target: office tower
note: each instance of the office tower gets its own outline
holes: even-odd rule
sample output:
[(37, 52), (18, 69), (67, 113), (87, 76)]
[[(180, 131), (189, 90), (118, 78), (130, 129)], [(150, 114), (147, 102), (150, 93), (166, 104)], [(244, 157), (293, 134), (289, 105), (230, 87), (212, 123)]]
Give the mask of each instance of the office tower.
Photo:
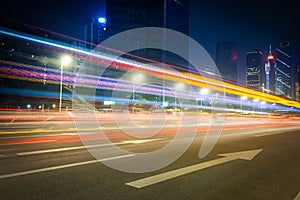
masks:
[(276, 94), (279, 95), (289, 98), (294, 99), (296, 98), (296, 87), (298, 84), (298, 79), (297, 68), (296, 59), (294, 53), (294, 47), (292, 42), (290, 41), (283, 41), (278, 44), (278, 46), (275, 51), (276, 61), (275, 80), (276, 90)]
[(246, 52), (246, 83), (247, 87), (258, 90), (261, 90), (261, 86), (262, 84), (261, 80), (262, 62), (262, 52), (259, 50), (254, 50), (256, 51), (252, 51)]
[(233, 83), (237, 83), (237, 55), (236, 44), (235, 42), (227, 41), (221, 41), (223, 42), (218, 42), (216, 45), (216, 64), (220, 73), (225, 81), (229, 81)]
[(93, 17), (90, 23), (84, 26), (84, 33), (85, 47), (89, 49), (91, 49), (95, 48), (95, 46), (103, 41), (107, 37), (106, 32), (106, 18), (104, 17), (98, 17), (100, 18)]
[[(188, 35), (189, 31), (189, 0), (182, 0), (178, 1), (170, 0), (142, 0), (144, 1), (136, 0), (106, 0), (106, 18), (105, 23), (100, 23), (97, 19), (99, 18), (93, 18), (91, 24), (85, 26), (85, 39), (87, 42), (87, 47), (91, 48), (92, 46), (88, 44), (93, 42), (94, 46), (100, 43), (105, 39), (127, 30), (144, 27), (159, 27), (172, 29)], [(179, 64), (188, 65), (177, 56), (160, 50), (149, 49), (140, 49), (129, 53), (142, 57), (158, 61), (166, 62), (167, 61)], [(128, 44), (126, 45), (137, 46), (142, 43), (153, 42), (148, 40), (146, 36), (141, 35), (135, 42), (137, 44)], [(164, 39), (164, 35), (161, 35), (161, 41), (160, 41), (162, 48), (165, 47)], [(186, 47), (186, 53), (188, 56), (188, 47)]]
[(272, 52), (271, 43), (269, 47), (269, 52), (267, 58), (267, 62), (265, 64), (265, 71), (264, 83), (265, 81), (264, 87), (264, 91), (269, 94), (275, 94), (275, 72), (276, 64), (273, 54), (272, 56)]

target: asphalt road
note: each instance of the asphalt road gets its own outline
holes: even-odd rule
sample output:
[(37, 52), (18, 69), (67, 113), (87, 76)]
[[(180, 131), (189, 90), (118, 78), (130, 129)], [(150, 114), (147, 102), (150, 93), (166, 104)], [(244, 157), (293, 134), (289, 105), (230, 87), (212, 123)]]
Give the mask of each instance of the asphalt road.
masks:
[[(184, 138), (176, 140), (174, 135), (173, 128), (177, 122), (169, 122), (170, 125), (163, 134), (149, 138), (143, 138), (135, 139), (131, 137), (119, 134), (118, 128), (107, 128), (106, 132), (111, 134), (110, 145), (100, 145), (90, 148), (102, 153), (102, 162), (98, 160), (84, 147), (75, 130), (73, 122), (54, 120), (48, 116), (36, 123), (24, 120), (20, 121), (12, 119), (1, 123), (0, 146), (0, 199), (140, 199), (205, 199), (230, 199), (295, 200), (300, 198), (300, 156), (299, 152), (300, 136), (300, 126), (294, 123), (287, 123), (283, 126), (282, 121), (274, 121), (275, 126), (249, 124), (244, 121), (236, 122), (233, 129), (232, 124), (225, 127), (217, 143), (209, 154), (200, 160), (198, 154), (206, 134), (204, 130), (198, 130), (197, 134), (192, 143), (180, 157), (169, 165), (161, 169), (144, 173), (128, 173), (109, 167), (110, 161), (123, 164), (131, 164), (133, 169), (147, 163), (147, 160), (137, 162), (135, 159), (139, 153), (153, 152), (160, 149), (174, 141), (174, 145), (168, 151), (170, 157), (186, 142)], [(112, 147), (116, 146), (129, 152), (121, 154)], [(107, 127), (114, 126), (111, 122), (107, 122)], [(187, 134), (191, 129), (183, 129)], [(102, 138), (97, 138), (97, 143)]]

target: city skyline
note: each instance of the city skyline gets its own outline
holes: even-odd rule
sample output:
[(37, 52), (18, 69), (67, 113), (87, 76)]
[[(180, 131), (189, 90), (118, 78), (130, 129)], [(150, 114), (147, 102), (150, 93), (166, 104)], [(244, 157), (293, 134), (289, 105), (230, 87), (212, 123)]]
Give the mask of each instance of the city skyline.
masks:
[[(223, 41), (235, 41), (237, 50), (237, 75), (238, 83), (245, 84), (246, 76), (246, 51), (260, 50), (263, 54), (263, 62), (267, 61), (268, 49), (269, 45), (276, 47), (279, 42), (286, 40), (293, 40), (297, 47), (299, 42), (297, 24), (298, 15), (292, 1), (278, 2), (260, 2), (254, 1), (240, 2), (235, 0), (221, 1), (199, 1), (191, 0), (189, 8), (190, 16), (190, 24), (189, 36), (197, 41), (207, 51), (214, 61), (216, 61), (216, 43)], [(52, 2), (48, 2), (43, 6), (36, 1), (32, 0), (26, 3), (22, 3), (11, 1), (7, 2), (1, 11), (1, 17), (7, 18), (38, 27), (74, 38), (84, 40), (84, 27), (94, 16), (106, 16), (105, 5), (105, 0), (99, 1), (89, 1), (89, 3), (82, 1), (70, 4), (66, 1), (61, 1), (59, 6)], [(181, 6), (185, 9), (189, 9), (184, 5), (184, 1), (173, 1)], [(38, 9), (31, 8), (31, 4), (36, 4)], [(50, 13), (56, 13), (52, 16)]]

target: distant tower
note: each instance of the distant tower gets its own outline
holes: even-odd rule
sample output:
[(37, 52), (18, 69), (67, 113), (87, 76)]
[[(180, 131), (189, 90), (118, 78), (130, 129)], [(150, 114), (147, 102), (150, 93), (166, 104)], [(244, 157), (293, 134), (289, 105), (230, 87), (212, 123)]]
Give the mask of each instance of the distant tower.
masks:
[(262, 84), (261, 80), (262, 62), (262, 52), (259, 50), (254, 50), (256, 51), (246, 52), (246, 83), (248, 87), (258, 90), (261, 90), (261, 86)]
[(269, 49), (269, 53), (267, 58), (267, 62), (265, 64), (265, 80), (266, 86), (265, 84), (266, 93), (275, 93), (275, 73), (276, 63), (273, 55), (272, 54), (272, 50), (271, 45), (270, 43)]
[[(187, 35), (189, 34), (189, 0), (112, 0), (106, 0), (107, 31), (107, 35), (111, 36), (131, 29), (145, 27), (161, 27), (175, 30)], [(130, 49), (133, 45), (139, 49), (137, 50), (130, 53), (138, 56), (161, 62), (165, 62), (171, 64), (185, 68), (189, 63), (180, 57), (168, 52), (162, 52), (161, 50), (149, 48), (140, 49), (138, 47), (143, 44), (150, 44), (154, 42), (146, 35), (140, 35), (133, 44), (127, 43)], [(162, 41), (154, 41), (160, 43), (163, 49), (168, 48), (168, 35), (161, 35)], [(188, 57), (188, 40), (186, 40), (186, 47), (182, 46), (181, 52), (185, 52)]]
[(284, 96), (288, 98), (295, 99), (296, 94), (295, 87), (297, 83), (296, 68), (294, 51), (294, 47), (292, 42), (290, 41), (282, 41), (284, 42), (280, 42), (275, 52), (276, 60), (276, 83), (276, 94)]
[(222, 76), (222, 78), (228, 81), (232, 82), (236, 84), (237, 82), (237, 55), (236, 42), (223, 41), (222, 42), (218, 42), (216, 45), (216, 64)]

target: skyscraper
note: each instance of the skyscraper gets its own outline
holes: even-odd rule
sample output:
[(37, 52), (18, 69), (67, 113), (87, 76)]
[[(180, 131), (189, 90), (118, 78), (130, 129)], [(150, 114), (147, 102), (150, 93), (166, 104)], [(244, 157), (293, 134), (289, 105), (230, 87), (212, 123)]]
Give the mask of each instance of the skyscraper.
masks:
[(106, 18), (104, 17), (98, 17), (100, 18), (93, 17), (90, 23), (84, 26), (84, 33), (85, 47), (89, 49), (93, 49), (95, 46), (96, 45), (102, 42), (107, 37), (106, 32)]
[(266, 93), (271, 93), (275, 94), (275, 72), (276, 64), (273, 54), (272, 56), (272, 52), (271, 43), (269, 47), (269, 52), (267, 58), (267, 62), (265, 64), (264, 74), (265, 76), (263, 80), (264, 80), (264, 86)]
[[(142, 0), (144, 1), (136, 0), (106, 0), (106, 19), (105, 23), (99, 23), (98, 18), (93, 18), (92, 22), (88, 25), (85, 28), (87, 47), (90, 47), (89, 43), (96, 45), (100, 43), (105, 39), (121, 32), (136, 28), (147, 27), (159, 27), (172, 29), (188, 35), (189, 31), (189, 0)], [(130, 53), (158, 61), (165, 62), (169, 60), (171, 62), (175, 60), (178, 64), (178, 57), (158, 50), (148, 49), (140, 49)], [(147, 43), (147, 35), (141, 35), (140, 38), (136, 39), (136, 47), (140, 43)], [(188, 54), (188, 46), (186, 51)], [(161, 35), (163, 44), (163, 34), (162, 37)], [(186, 66), (186, 62), (183, 62)]]
[(278, 46), (275, 51), (276, 61), (276, 68), (275, 75), (276, 83), (275, 81), (276, 89), (276, 94), (279, 95), (286, 96), (284, 97), (295, 99), (296, 97), (296, 86), (298, 82), (298, 78), (296, 62), (295, 56), (293, 50), (293, 43), (290, 41), (283, 41), (278, 44)]
[(261, 80), (262, 62), (262, 53), (260, 50), (256, 50), (254, 51), (246, 52), (246, 83), (248, 87), (258, 90), (261, 90), (261, 86), (262, 84)]
[(218, 42), (216, 45), (216, 64), (221, 74), (223, 79), (234, 83), (237, 83), (237, 55), (236, 44), (235, 42), (225, 41), (221, 41), (223, 42)]

